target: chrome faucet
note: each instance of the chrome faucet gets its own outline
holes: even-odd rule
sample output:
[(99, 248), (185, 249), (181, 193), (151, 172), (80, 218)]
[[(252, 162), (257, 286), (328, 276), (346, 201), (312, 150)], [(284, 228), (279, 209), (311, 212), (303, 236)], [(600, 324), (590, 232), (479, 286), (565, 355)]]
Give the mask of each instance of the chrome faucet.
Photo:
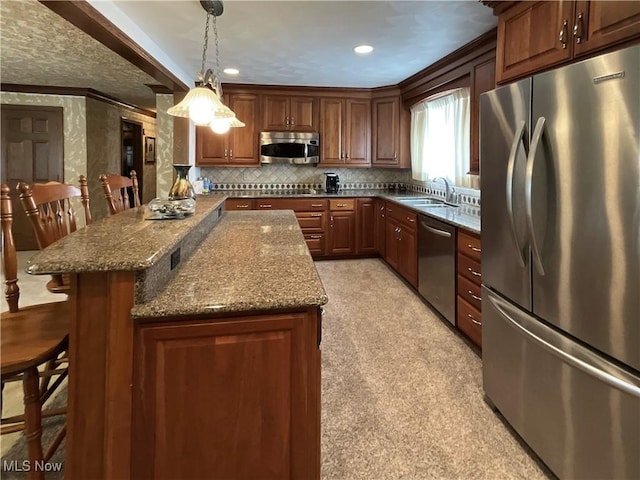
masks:
[(432, 181), (435, 182), (441, 180), (444, 182), (445, 186), (445, 202), (449, 203), (453, 203), (453, 195), (455, 191), (455, 189), (445, 177), (437, 177)]

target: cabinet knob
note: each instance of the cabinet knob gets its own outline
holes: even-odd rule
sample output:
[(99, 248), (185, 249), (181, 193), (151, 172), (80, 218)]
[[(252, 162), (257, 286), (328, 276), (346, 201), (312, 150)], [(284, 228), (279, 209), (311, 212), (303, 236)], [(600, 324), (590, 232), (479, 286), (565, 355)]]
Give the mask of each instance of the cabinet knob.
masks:
[(224, 154), (224, 158), (227, 158), (228, 156), (228, 149), (225, 149)]
[(233, 149), (229, 150), (229, 157), (232, 158), (233, 158), (233, 150), (231, 150)]
[(294, 117), (290, 117), (290, 121), (289, 125), (293, 126), (295, 125), (295, 121)]
[(397, 152), (394, 152), (394, 160), (397, 160), (398, 157)]
[(567, 48), (567, 43), (568, 25), (568, 21), (565, 19), (563, 22), (563, 24), (559, 34), (559, 40), (562, 45), (562, 48), (565, 49)]
[(582, 12), (579, 14), (573, 29), (573, 33), (576, 38), (576, 43), (578, 44), (582, 43), (583, 38), (584, 34), (584, 16)]

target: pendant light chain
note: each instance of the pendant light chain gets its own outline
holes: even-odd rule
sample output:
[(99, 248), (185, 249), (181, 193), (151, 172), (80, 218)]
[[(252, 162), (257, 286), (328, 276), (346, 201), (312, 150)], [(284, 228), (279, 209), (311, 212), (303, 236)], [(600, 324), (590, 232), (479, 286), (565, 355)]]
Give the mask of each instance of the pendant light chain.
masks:
[[(206, 59), (206, 55), (208, 46), (209, 24), (209, 21), (211, 14), (207, 12), (205, 32), (204, 39), (203, 51), (202, 56), (202, 61), (200, 74), (203, 78), (202, 79), (203, 82), (207, 81), (204, 79)], [(215, 15), (214, 17), (214, 24), (215, 22)], [(217, 38), (216, 41), (217, 44)]]
[(213, 27), (215, 43), (215, 61), (216, 59), (214, 76), (215, 80), (215, 87), (219, 96), (221, 100), (223, 95), (222, 90), (221, 83), (219, 79), (220, 72), (219, 49), (218, 35), (217, 26), (217, 15), (213, 15)]

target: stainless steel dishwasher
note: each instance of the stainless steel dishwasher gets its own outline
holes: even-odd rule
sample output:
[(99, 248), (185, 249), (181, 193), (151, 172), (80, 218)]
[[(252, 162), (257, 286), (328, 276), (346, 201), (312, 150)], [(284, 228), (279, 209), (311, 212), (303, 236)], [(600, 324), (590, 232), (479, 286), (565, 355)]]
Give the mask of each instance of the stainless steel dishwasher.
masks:
[(419, 292), (439, 313), (451, 323), (455, 325), (455, 252), (456, 244), (455, 239), (456, 231), (454, 227), (424, 215), (420, 215), (419, 230)]

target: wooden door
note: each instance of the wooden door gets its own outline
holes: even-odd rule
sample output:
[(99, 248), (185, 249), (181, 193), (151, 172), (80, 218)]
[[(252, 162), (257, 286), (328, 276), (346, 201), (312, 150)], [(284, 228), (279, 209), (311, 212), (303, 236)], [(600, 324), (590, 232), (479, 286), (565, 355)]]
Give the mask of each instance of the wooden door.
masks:
[(375, 230), (376, 242), (376, 250), (380, 255), (381, 257), (385, 258), (386, 230), (385, 205), (385, 201), (380, 199), (376, 199), (375, 201), (376, 221), (374, 226)]
[[(498, 82), (502, 82), (529, 74), (566, 61), (572, 57), (573, 52), (572, 31), (574, 2), (566, 0), (556, 1), (523, 1), (510, 8), (500, 15), (498, 21), (498, 41), (496, 55)], [(559, 39), (561, 30), (565, 32), (563, 40)]]
[(399, 266), (398, 230), (399, 224), (393, 219), (387, 215), (385, 226), (385, 259), (387, 263), (395, 269), (398, 270)]
[(329, 250), (328, 255), (349, 254), (355, 254), (355, 213), (352, 211), (345, 211), (343, 212), (330, 212)]
[(229, 159), (228, 154), (229, 146), (229, 138), (232, 132), (222, 134), (216, 134), (207, 126), (196, 126), (196, 166), (212, 166), (229, 165)]
[(398, 250), (398, 255), (399, 271), (407, 281), (417, 288), (418, 286), (418, 268), (417, 235), (415, 230), (407, 227), (401, 226), (399, 237)]
[(229, 97), (229, 106), (235, 113), (237, 118), (246, 124), (246, 127), (232, 128), (229, 146), (229, 162), (234, 165), (251, 166), (260, 166), (259, 149), (259, 113), (258, 96), (253, 94), (231, 94)]
[(348, 99), (346, 102), (346, 120), (345, 133), (346, 155), (346, 163), (350, 165), (356, 164), (361, 165), (365, 165), (370, 164), (370, 114), (370, 100), (356, 100)]
[(373, 122), (372, 129), (373, 133), (372, 146), (372, 166), (394, 166), (399, 164), (399, 121), (400, 99), (397, 95), (393, 97), (374, 99), (372, 106), (372, 114)]
[(343, 155), (345, 150), (343, 137), (344, 119), (344, 101), (340, 99), (322, 98), (320, 102), (320, 135), (321, 155), (320, 164), (340, 164), (344, 163)]
[(258, 479), (317, 479), (319, 475), (319, 415), (320, 409), (319, 370), (320, 354), (315, 333), (320, 328), (310, 314), (285, 313), (279, 314), (230, 318), (219, 321), (196, 320), (141, 326), (136, 335), (136, 362), (133, 394), (135, 411), (140, 413), (134, 417), (134, 442), (132, 450), (132, 478), (173, 479), (177, 478)]
[(573, 36), (574, 46), (574, 54), (578, 56), (640, 35), (640, 1), (598, 1), (580, 0), (576, 2), (575, 19), (574, 23), (576, 35)]
[(264, 95), (262, 101), (262, 119), (263, 117), (262, 128), (263, 131), (280, 131), (288, 129), (288, 125), (287, 120), (289, 116), (289, 98), (285, 96), (271, 95)]
[(17, 184), (22, 181), (29, 183), (44, 183), (48, 181), (64, 181), (63, 168), (63, 109), (58, 107), (45, 107), (2, 105), (1, 122), (2, 156), (1, 181), (10, 187), (14, 214), (13, 232), (17, 250), (37, 250), (38, 246), (33, 229), (18, 199)]
[(316, 112), (317, 110), (315, 98), (307, 97), (290, 97), (290, 104), (289, 116), (290, 122), (290, 130), (299, 131), (304, 131), (313, 132), (317, 131), (317, 127), (315, 119)]
[(377, 213), (374, 199), (367, 198), (357, 199), (356, 206), (357, 204), (357, 248), (356, 253), (361, 254), (377, 253), (376, 230), (377, 218)]

